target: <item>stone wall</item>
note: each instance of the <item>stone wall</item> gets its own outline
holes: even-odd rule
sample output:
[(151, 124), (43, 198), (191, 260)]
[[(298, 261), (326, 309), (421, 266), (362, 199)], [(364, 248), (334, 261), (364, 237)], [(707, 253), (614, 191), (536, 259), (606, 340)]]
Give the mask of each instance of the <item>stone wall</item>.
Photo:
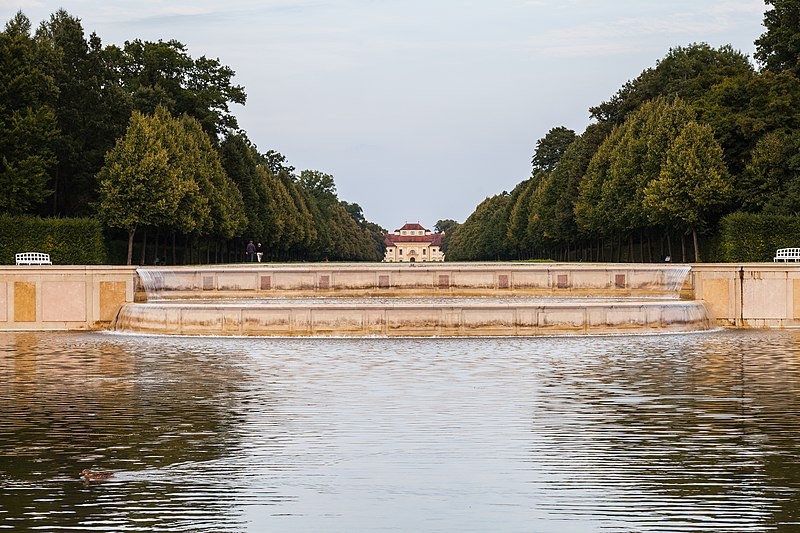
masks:
[(683, 293), (705, 302), (710, 316), (718, 325), (731, 327), (774, 328), (800, 327), (800, 263), (755, 263), (753, 264), (697, 264), (692, 266), (692, 274), (687, 280)]
[(136, 272), (134, 267), (82, 266), (6, 266), (0, 267), (0, 330), (77, 330), (98, 329), (108, 327), (123, 303), (133, 301)]
[[(589, 264), (459, 264), (402, 266), (381, 264), (339, 265), (327, 264), (305, 265), (241, 265), (203, 269), (175, 268), (186, 292), (199, 292), (206, 296), (258, 296), (300, 293), (334, 295), (367, 294), (482, 294), (502, 296), (564, 291), (575, 294), (620, 292), (630, 294), (653, 284), (652, 272), (659, 265)], [(138, 278), (135, 267), (113, 266), (1, 266), (0, 271), (0, 330), (80, 330), (105, 328), (111, 323), (122, 304), (134, 301)], [(682, 298), (703, 300), (715, 324), (730, 327), (800, 327), (800, 264), (695, 264), (683, 287)]]

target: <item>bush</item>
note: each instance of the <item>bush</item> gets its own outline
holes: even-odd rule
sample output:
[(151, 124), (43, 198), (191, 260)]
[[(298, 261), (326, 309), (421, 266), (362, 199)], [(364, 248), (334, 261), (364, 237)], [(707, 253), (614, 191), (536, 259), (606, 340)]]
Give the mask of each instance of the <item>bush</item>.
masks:
[(106, 259), (106, 254), (102, 227), (98, 221), (88, 218), (44, 218), (29, 216), (0, 215), (0, 264), (15, 264), (15, 253), (26, 252), (41, 252), (50, 254), (53, 264), (74, 264), (78, 265), (103, 264)]
[(777, 248), (800, 247), (800, 217), (792, 216), (754, 214), (737, 212), (725, 216), (721, 221), (721, 238), (720, 249), (724, 260), (730, 262), (755, 262), (772, 261)]

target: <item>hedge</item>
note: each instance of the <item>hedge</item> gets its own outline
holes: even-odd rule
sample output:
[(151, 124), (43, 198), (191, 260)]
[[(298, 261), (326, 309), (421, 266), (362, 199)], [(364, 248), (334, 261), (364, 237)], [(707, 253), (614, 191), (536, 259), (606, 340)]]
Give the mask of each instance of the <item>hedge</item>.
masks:
[(26, 252), (41, 252), (50, 254), (53, 264), (73, 264), (77, 265), (102, 264), (107, 260), (102, 227), (98, 221), (88, 218), (43, 218), (32, 216), (17, 216), (0, 214), (0, 264), (15, 264), (15, 253)]
[(800, 247), (800, 217), (794, 216), (768, 215), (736, 212), (726, 216), (720, 221), (721, 236), (720, 249), (724, 260), (728, 262), (759, 262), (772, 261), (777, 248)]

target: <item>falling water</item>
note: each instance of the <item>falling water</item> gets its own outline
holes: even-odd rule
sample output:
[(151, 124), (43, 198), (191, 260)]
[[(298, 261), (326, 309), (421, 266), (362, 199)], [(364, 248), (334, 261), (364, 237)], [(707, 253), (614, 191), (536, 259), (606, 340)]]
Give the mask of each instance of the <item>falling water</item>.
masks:
[(680, 291), (689, 272), (690, 266), (656, 265), (508, 264), (446, 266), (346, 265), (238, 266), (137, 270), (148, 302), (124, 305), (118, 314), (113, 329), (143, 333), (206, 335), (309, 336), (519, 336), (563, 334), (594, 334), (707, 330), (711, 324), (704, 303), (680, 300)]

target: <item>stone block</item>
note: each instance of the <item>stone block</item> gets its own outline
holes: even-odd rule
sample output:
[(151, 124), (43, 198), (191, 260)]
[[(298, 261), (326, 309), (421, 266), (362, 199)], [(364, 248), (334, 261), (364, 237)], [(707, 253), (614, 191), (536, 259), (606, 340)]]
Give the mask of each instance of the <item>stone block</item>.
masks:
[(14, 282), (14, 322), (36, 322), (36, 284), (33, 282)]
[(0, 282), (0, 322), (4, 322), (8, 321), (8, 282)]
[(84, 281), (43, 281), (41, 285), (42, 295), (42, 322), (87, 322), (86, 285)]
[(100, 299), (99, 321), (109, 321), (113, 320), (117, 312), (122, 305), (126, 303), (126, 282), (105, 282), (101, 281), (99, 285), (100, 290), (99, 301)]

